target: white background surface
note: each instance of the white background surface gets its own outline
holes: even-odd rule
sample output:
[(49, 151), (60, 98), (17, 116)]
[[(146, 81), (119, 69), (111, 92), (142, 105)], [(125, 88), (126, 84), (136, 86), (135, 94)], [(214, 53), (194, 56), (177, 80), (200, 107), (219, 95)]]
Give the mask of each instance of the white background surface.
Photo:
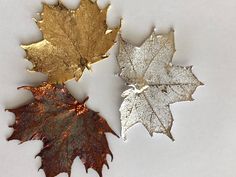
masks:
[[(103, 169), (104, 177), (236, 177), (236, 113), (235, 109), (236, 101), (236, 46), (235, 42), (236, 38), (236, 0), (116, 0), (111, 0), (111, 7), (108, 13), (108, 23), (111, 27), (117, 25), (121, 17), (123, 17), (121, 33), (123, 37), (134, 44), (139, 44), (150, 34), (152, 27), (156, 26), (159, 32), (167, 32), (170, 27), (175, 29), (176, 47), (177, 51), (173, 60), (175, 64), (188, 65), (194, 65), (193, 71), (205, 85), (198, 88), (194, 95), (195, 101), (189, 102), (177, 103), (171, 106), (172, 112), (175, 120), (172, 131), (176, 141), (172, 142), (167, 137), (157, 134), (152, 139), (142, 125), (138, 125), (132, 128), (128, 133), (126, 142), (111, 135), (107, 136), (115, 159), (110, 163), (110, 170)], [(22, 43), (34, 42), (41, 39), (41, 35), (32, 19), (42, 9), (41, 0), (0, 0), (0, 177), (44, 177), (44, 171), (37, 171), (40, 165), (40, 157), (34, 158), (42, 147), (42, 143), (38, 141), (32, 141), (18, 145), (17, 141), (6, 142), (12, 131), (8, 126), (15, 120), (13, 115), (4, 111), (5, 108), (23, 105), (32, 98), (28, 92), (16, 89), (17, 86), (36, 84), (45, 79), (42, 74), (28, 73), (25, 69), (31, 67), (30, 62), (24, 60), (25, 52), (18, 46)], [(77, 98), (82, 98), (86, 95), (91, 96), (88, 105), (106, 118), (112, 128), (118, 133), (120, 132), (119, 107), (122, 101), (120, 95), (124, 88), (124, 83), (114, 74), (119, 71), (115, 60), (116, 47), (114, 47), (108, 59), (93, 65), (93, 72), (86, 72), (80, 82), (70, 81), (67, 85), (73, 95)], [(86, 174), (83, 165), (77, 157), (72, 166), (72, 177), (97, 177), (95, 171), (91, 170)], [(65, 4), (70, 8), (78, 6), (79, 0), (65, 0)], [(98, 1), (102, 8), (108, 1), (104, 1)], [(61, 173), (60, 177), (67, 176)]]

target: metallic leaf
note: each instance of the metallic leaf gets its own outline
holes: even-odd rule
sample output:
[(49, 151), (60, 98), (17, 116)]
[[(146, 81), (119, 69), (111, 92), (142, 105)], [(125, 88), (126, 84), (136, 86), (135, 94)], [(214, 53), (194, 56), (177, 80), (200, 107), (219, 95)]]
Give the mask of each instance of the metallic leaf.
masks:
[(174, 40), (174, 32), (170, 31), (168, 34), (158, 35), (153, 32), (149, 38), (139, 47), (134, 46), (120, 39), (120, 46), (119, 50), (118, 61), (121, 71), (120, 76), (131, 88), (123, 92), (122, 96), (124, 100), (120, 108), (122, 129), (122, 136), (125, 140), (127, 130), (134, 125), (141, 122), (152, 136), (155, 131), (155, 133), (163, 133), (173, 140), (171, 133), (171, 129), (173, 120), (169, 105), (176, 102), (183, 101), (191, 101), (193, 93), (198, 86), (202, 84), (194, 75), (192, 72), (192, 67), (172, 66), (172, 58), (175, 51)]
[(119, 28), (108, 30), (106, 22), (107, 8), (100, 10), (96, 2), (92, 2), (91, 0), (81, 0), (79, 8), (76, 10), (68, 10), (62, 3), (52, 6), (45, 4), (43, 5), (42, 20), (36, 22), (43, 34), (43, 40), (39, 42), (28, 45), (21, 46), (25, 49), (27, 55), (27, 59), (32, 62), (34, 66), (33, 70), (47, 74), (49, 83), (62, 83), (75, 77), (76, 81), (80, 78), (85, 68), (90, 68), (91, 64), (107, 57), (106, 53), (114, 43)]
[(8, 111), (15, 113), (16, 119), (14, 126), (13, 124), (14, 131), (9, 140), (17, 139), (23, 142), (31, 140), (42, 140), (44, 143), (44, 147), (39, 154), (42, 159), (42, 164), (41, 168), (44, 170), (47, 177), (53, 177), (62, 172), (71, 173), (71, 166), (77, 155), (85, 165), (86, 171), (91, 168), (97, 171), (100, 177), (102, 176), (102, 168), (104, 164), (108, 167), (106, 157), (108, 153), (112, 156), (105, 134), (107, 132), (117, 135), (112, 130), (104, 119), (95, 112), (86, 107), (85, 102), (79, 102), (72, 97), (64, 85), (58, 85), (44, 83), (43, 85), (36, 87), (31, 87), (27, 86), (23, 88), (32, 92), (34, 97), (34, 101), (24, 106), (14, 109), (8, 109)]

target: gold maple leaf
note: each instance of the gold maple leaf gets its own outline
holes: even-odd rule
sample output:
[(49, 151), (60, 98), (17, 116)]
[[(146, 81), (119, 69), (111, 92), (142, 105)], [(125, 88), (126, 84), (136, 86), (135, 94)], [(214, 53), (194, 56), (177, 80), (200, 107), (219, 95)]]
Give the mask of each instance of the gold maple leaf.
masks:
[(101, 10), (98, 6), (97, 3), (90, 0), (81, 0), (79, 8), (75, 10), (68, 10), (60, 1), (58, 4), (53, 6), (45, 4), (43, 6), (43, 11), (41, 14), (42, 20), (36, 22), (43, 34), (43, 40), (39, 42), (28, 45), (21, 46), (25, 49), (27, 59), (33, 63), (33, 70), (47, 74), (49, 83), (62, 83), (70, 79), (75, 78), (77, 81), (81, 76), (85, 68), (90, 69), (91, 64), (107, 57), (106, 52), (111, 48), (115, 41), (119, 28), (119, 27), (112, 30), (109, 30), (106, 23), (106, 19), (107, 11), (109, 6)]

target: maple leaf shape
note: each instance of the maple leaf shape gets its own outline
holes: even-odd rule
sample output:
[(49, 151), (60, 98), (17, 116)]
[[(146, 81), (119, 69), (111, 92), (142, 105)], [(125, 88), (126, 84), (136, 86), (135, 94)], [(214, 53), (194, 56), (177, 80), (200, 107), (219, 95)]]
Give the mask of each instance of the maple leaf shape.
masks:
[(123, 92), (122, 97), (125, 97), (120, 109), (121, 114), (122, 136), (126, 140), (126, 133), (128, 129), (137, 123), (142, 123), (149, 132), (152, 137), (154, 133), (163, 133), (173, 140), (173, 136), (171, 134), (171, 129), (173, 120), (169, 105), (176, 102), (183, 101), (188, 101), (192, 100), (192, 95), (198, 86), (202, 84), (194, 75), (192, 72), (192, 67), (172, 66), (172, 58), (175, 51), (174, 40), (174, 32), (170, 31), (168, 34), (162, 35), (156, 35), (154, 31), (149, 38), (139, 47), (135, 47), (121, 39), (120, 40), (120, 46), (118, 58), (118, 61), (121, 71), (120, 75), (126, 83), (133, 87)]
[(45, 4), (43, 6), (43, 11), (41, 14), (43, 20), (36, 22), (43, 34), (43, 40), (39, 42), (28, 45), (22, 45), (26, 52), (26, 58), (33, 63), (33, 70), (47, 74), (49, 83), (62, 83), (70, 79), (75, 78), (77, 81), (81, 76), (86, 66), (89, 70), (91, 64), (107, 57), (106, 53), (114, 43), (119, 27), (109, 31), (106, 22), (106, 18), (108, 6), (104, 9), (100, 10), (96, 2), (92, 2), (91, 0), (81, 0), (79, 8), (76, 10), (68, 10), (60, 1), (58, 5), (52, 6)]
[(117, 136), (112, 130), (104, 119), (95, 112), (87, 108), (85, 104), (85, 101), (81, 103), (74, 99), (69, 93), (64, 85), (43, 83), (41, 86), (35, 87), (24, 86), (23, 88), (32, 92), (34, 97), (34, 101), (24, 106), (14, 109), (8, 109), (9, 111), (14, 113), (16, 117), (15, 125), (13, 125), (14, 131), (9, 140), (17, 139), (23, 142), (30, 140), (42, 140), (44, 143), (44, 147), (39, 154), (42, 159), (42, 164), (41, 168), (44, 170), (47, 177), (53, 177), (62, 172), (67, 172), (70, 176), (72, 162), (78, 155), (85, 166), (87, 172), (88, 168), (96, 170), (100, 177), (102, 176), (102, 168), (104, 164), (109, 168), (106, 158), (107, 154), (113, 155), (108, 147), (108, 143), (105, 134), (107, 132), (111, 133)]

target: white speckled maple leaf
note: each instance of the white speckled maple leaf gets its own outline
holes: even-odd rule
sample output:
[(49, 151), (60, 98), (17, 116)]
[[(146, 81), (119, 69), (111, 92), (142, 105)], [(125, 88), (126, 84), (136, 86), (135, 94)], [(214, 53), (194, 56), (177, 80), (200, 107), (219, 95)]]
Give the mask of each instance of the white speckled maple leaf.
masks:
[(126, 42), (120, 38), (120, 45), (118, 57), (118, 61), (121, 71), (120, 76), (131, 88), (123, 92), (122, 96), (124, 100), (120, 108), (122, 129), (122, 137), (126, 140), (126, 133), (128, 129), (137, 123), (142, 123), (147, 129), (151, 136), (155, 133), (163, 133), (173, 140), (173, 136), (171, 134), (171, 130), (173, 119), (169, 105), (176, 102), (193, 100), (192, 95), (198, 86), (202, 84), (195, 76), (192, 72), (192, 67), (172, 66), (172, 58), (175, 51), (174, 40), (174, 32), (170, 31), (168, 34), (158, 35), (153, 32), (149, 38), (139, 47), (134, 46)]

